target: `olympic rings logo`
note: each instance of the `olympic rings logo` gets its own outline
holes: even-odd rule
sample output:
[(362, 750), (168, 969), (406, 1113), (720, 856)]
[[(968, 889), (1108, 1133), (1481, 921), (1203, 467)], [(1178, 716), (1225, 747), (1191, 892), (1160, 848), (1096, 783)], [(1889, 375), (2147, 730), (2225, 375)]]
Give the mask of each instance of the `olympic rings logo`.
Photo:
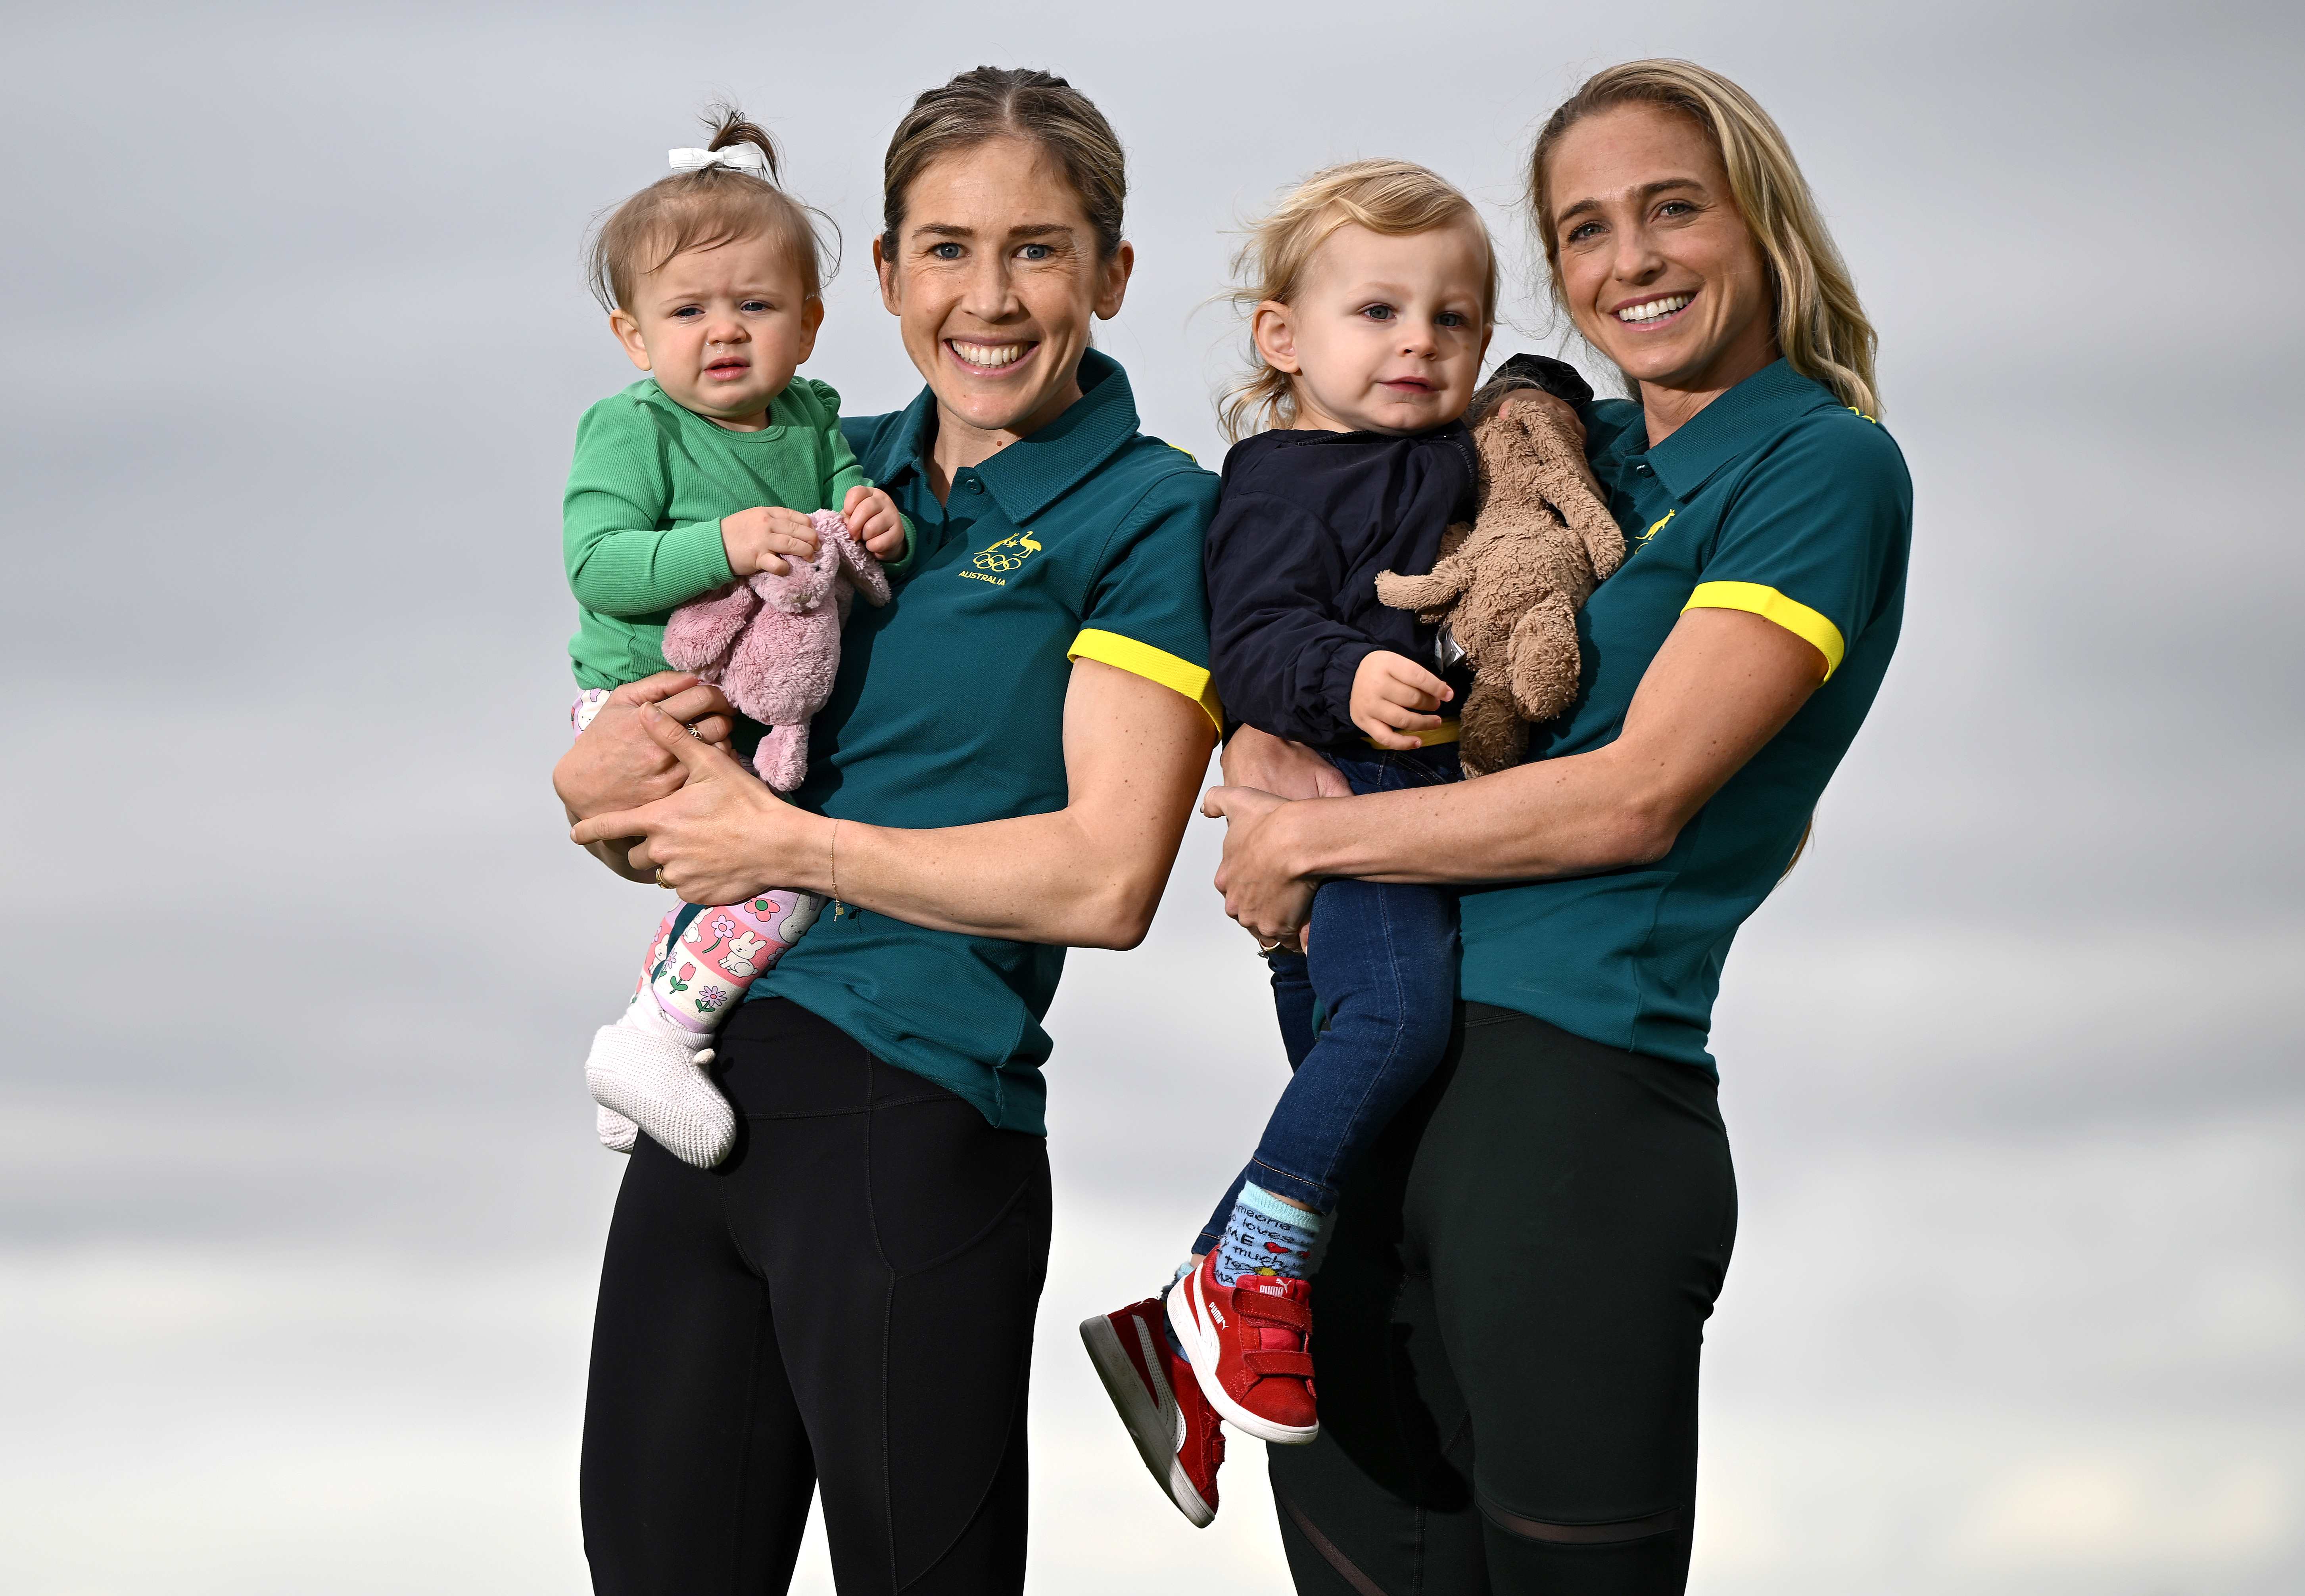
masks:
[(1005, 573), (1015, 571), (1042, 548), (1042, 544), (1027, 531), (1001, 540), (974, 555), (971, 563), (979, 570)]

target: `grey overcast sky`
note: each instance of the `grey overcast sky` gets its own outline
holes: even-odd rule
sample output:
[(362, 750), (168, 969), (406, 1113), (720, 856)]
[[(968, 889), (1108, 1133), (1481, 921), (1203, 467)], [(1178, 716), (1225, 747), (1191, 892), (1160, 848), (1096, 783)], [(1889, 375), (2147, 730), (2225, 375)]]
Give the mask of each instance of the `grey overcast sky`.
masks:
[[(1517, 272), (1499, 351), (1552, 347), (1515, 196), (1533, 127), (1585, 72), (1637, 55), (1688, 55), (1743, 81), (1793, 139), (1882, 332), (1886, 420), (1911, 462), (1919, 505), (1905, 645), (1869, 726), (1824, 802), (1815, 849), (1738, 944), (1715, 1035), (1747, 1215), (1710, 1348), (1697, 1591), (1709, 1595), (2265, 1593), (2305, 1588), (2305, 1120), (2300, 647), (2298, 197), (2305, 30), (2293, 5), (1455, 4), (266, 6), (14, 7), (0, 107), (7, 675), (0, 1193), (0, 1563), (23, 1596), (581, 1590), (573, 1474), (593, 1273), (619, 1163), (592, 1146), (578, 1065), (658, 908), (570, 850), (546, 785), (568, 698), (556, 506), (575, 416), (631, 377), (580, 285), (587, 217), (657, 175), (709, 97), (733, 97), (785, 141), (792, 185), (838, 220), (850, 250), (811, 370), (865, 412), (900, 405), (916, 386), (863, 269), (884, 141), (911, 95), (977, 63), (1050, 66), (1097, 98), (1129, 145), (1137, 280), (1102, 344), (1128, 366), (1149, 429), (1216, 461), (1209, 391), (1237, 355), (1220, 289), (1232, 226), (1296, 175), (1337, 158), (1390, 153), (1433, 164), (1484, 202)], [(1050, 1025), (1059, 1225), (1036, 1385), (1036, 1592), (1272, 1591), (1280, 1565), (1255, 1445), (1238, 1443), (1217, 1527), (1194, 1534), (1148, 1486), (1078, 1356), (1072, 1321), (1143, 1290), (1187, 1237), (1282, 1074), (1253, 961), (1207, 888), (1217, 837), (1194, 828), (1152, 938), (1131, 955), (1076, 955)]]

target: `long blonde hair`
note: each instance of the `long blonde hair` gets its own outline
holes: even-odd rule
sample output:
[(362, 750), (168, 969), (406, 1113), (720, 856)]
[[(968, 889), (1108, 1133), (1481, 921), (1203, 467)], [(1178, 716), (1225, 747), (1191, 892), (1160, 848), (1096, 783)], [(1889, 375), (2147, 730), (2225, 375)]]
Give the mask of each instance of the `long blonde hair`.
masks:
[(1587, 116), (1626, 104), (1651, 104), (1687, 115), (1706, 132), (1722, 157), (1734, 201), (1760, 248), (1774, 294), (1777, 347), (1791, 368), (1826, 386), (1845, 404), (1870, 416), (1881, 414), (1874, 369), (1878, 337), (1860, 305), (1852, 281), (1782, 131), (1748, 92), (1722, 75), (1685, 60), (1648, 59), (1615, 65), (1592, 76), (1551, 115), (1535, 143), (1530, 164), (1530, 203), (1551, 274), (1552, 301), (1566, 314), (1569, 309), (1561, 285), (1560, 247), (1548, 184), (1548, 160), (1569, 129)]
[[(1247, 239), (1231, 263), (1237, 287), (1225, 297), (1252, 316), (1255, 306), (1268, 301), (1291, 304), (1320, 246), (1344, 225), (1357, 225), (1380, 234), (1401, 237), (1467, 222), (1480, 232), (1489, 257), (1483, 301), (1483, 326), (1493, 325), (1499, 293), (1495, 247), (1475, 207), (1459, 191), (1426, 167), (1398, 159), (1370, 159), (1329, 167), (1306, 179), (1247, 229)], [(1261, 430), (1292, 426), (1298, 412), (1291, 377), (1265, 362), (1251, 338), (1249, 345), (1250, 371), (1220, 395), (1219, 413), (1224, 434), (1232, 442)]]

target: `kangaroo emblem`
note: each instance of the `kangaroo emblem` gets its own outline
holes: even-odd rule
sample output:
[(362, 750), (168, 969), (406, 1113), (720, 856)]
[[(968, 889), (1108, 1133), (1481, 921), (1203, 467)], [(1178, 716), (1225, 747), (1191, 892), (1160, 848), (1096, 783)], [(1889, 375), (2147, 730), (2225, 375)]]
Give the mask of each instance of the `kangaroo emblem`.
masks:
[(1018, 568), (1033, 555), (1042, 551), (1042, 546), (1027, 530), (995, 543), (974, 556), (973, 563), (978, 569), (1005, 573)]

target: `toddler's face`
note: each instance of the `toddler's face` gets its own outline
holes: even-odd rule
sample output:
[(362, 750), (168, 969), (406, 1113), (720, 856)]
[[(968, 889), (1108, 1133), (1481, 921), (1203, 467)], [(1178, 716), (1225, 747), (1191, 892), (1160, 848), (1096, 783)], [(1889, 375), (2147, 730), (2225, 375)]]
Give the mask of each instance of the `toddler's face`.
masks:
[(612, 312), (611, 325), (636, 367), (651, 373), (668, 396), (683, 407), (736, 430), (755, 430), (766, 425), (768, 406), (810, 354), (822, 316), (821, 301), (807, 297), (805, 281), (787, 249), (766, 237), (755, 237), (682, 252), (641, 280), (633, 306)]
[(1294, 378), (1300, 428), (1403, 434), (1427, 429), (1460, 418), (1468, 406), (1492, 329), (1484, 321), (1484, 293), (1489, 267), (1488, 242), (1481, 230), (1469, 223), (1409, 235), (1388, 236), (1349, 224), (1325, 240), (1309, 267), (1294, 304), (1266, 301), (1255, 312), (1254, 336), (1265, 361)]

